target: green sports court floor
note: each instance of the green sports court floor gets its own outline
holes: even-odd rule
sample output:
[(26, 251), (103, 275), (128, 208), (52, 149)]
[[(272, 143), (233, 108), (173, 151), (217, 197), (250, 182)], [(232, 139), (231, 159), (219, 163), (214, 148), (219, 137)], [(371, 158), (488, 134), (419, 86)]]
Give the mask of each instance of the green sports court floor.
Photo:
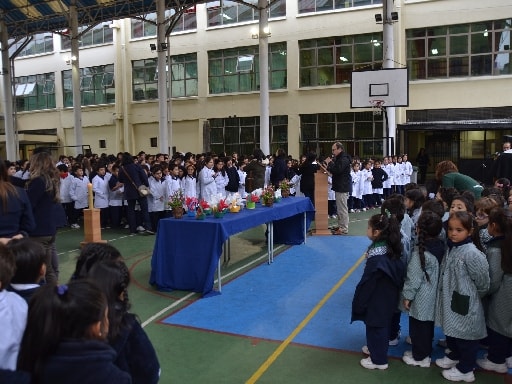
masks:
[[(350, 306), (355, 285), (358, 281), (364, 265), (362, 255), (368, 243), (366, 236), (366, 220), (374, 211), (351, 214), (349, 236), (309, 236), (305, 244), (291, 247), (276, 246), (276, 256), (273, 265), (267, 265), (264, 227), (260, 226), (231, 237), (231, 262), (222, 267), (223, 285), (221, 294), (201, 299), (199, 294), (181, 291), (159, 292), (148, 285), (154, 236), (142, 235), (127, 236), (127, 230), (103, 230), (102, 237), (120, 250), (132, 273), (130, 296), (133, 312), (137, 314), (157, 351), (162, 369), (161, 383), (369, 383), (448, 383), (441, 375), (441, 369), (433, 365), (429, 369), (408, 367), (399, 358), (407, 346), (403, 337), (398, 347), (390, 347), (390, 365), (387, 371), (371, 371), (361, 368), (358, 361), (364, 357), (359, 349), (365, 344), (363, 323), (350, 323)], [(83, 232), (66, 228), (59, 231), (57, 242), (60, 264), (60, 282), (67, 281), (73, 270)], [(504, 375), (476, 371), (476, 382), (484, 384), (504, 383)], [(407, 318), (402, 316), (402, 336), (407, 332)], [(433, 355), (441, 357), (442, 349), (436, 348)]]

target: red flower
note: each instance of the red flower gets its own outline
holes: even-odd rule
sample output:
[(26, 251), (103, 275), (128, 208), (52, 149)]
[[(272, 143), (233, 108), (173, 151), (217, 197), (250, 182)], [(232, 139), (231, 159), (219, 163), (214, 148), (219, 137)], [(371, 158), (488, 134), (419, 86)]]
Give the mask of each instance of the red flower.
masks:
[(218, 210), (221, 211), (229, 207), (229, 204), (226, 203), (224, 199), (221, 199), (218, 204)]
[(199, 205), (200, 205), (202, 209), (206, 209), (210, 208), (210, 207), (207, 201), (206, 201), (202, 199), (199, 203)]
[(258, 196), (254, 194), (250, 194), (250, 201), (255, 203), (259, 201), (259, 197)]

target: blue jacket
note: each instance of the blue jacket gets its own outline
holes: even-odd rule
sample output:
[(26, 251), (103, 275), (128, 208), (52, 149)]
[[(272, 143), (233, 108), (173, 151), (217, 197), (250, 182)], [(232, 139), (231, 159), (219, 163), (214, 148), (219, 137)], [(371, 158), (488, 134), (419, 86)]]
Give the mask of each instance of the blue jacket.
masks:
[(352, 306), (352, 321), (362, 320), (367, 326), (376, 327), (385, 327), (390, 324), (393, 314), (398, 309), (399, 293), (402, 288), (405, 274), (405, 267), (403, 263), (400, 259), (390, 259), (386, 253), (382, 253), (377, 255), (369, 257), (367, 260), (363, 275), (355, 290)]
[(27, 234), (35, 229), (35, 222), (30, 202), (28, 197), (26, 191), (16, 186), (17, 196), (9, 193), (6, 205), (6, 209), (5, 211), (3, 202), (0, 202), (0, 237), (11, 237), (20, 233), (25, 233)]
[[(131, 163), (122, 166), (119, 171), (118, 178), (120, 182), (124, 183), (124, 193), (126, 200), (132, 200), (141, 198), (137, 189), (140, 185), (144, 185), (149, 187), (148, 177), (146, 173), (142, 167), (135, 163)], [(127, 173), (129, 176), (128, 178)]]
[(38, 178), (32, 179), (26, 184), (27, 192), (32, 208), (36, 226), (34, 230), (30, 231), (29, 234), (31, 237), (50, 236), (54, 236), (57, 231), (57, 227), (61, 220), (60, 212), (62, 208), (61, 204), (56, 202), (51, 194), (46, 191), (46, 186), (43, 178), (39, 177)]
[(94, 340), (68, 340), (60, 343), (55, 353), (48, 358), (44, 365), (41, 381), (41, 384), (72, 383), (73, 384), (96, 384), (100, 383), (119, 384), (128, 384), (132, 383), (130, 375), (117, 367), (113, 362), (116, 357), (116, 352), (105, 342)]
[(147, 335), (142, 328), (134, 314), (126, 314), (127, 326), (111, 344), (118, 356), (113, 363), (122, 370), (130, 374), (134, 384), (153, 384), (158, 382), (160, 373), (160, 367), (156, 352), (152, 344)]

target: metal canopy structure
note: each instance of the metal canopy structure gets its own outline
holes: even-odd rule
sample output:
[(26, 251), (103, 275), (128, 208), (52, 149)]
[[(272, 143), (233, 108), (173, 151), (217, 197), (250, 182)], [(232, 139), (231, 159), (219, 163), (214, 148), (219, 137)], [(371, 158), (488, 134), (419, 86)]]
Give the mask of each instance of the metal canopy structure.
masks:
[[(9, 37), (14, 38), (40, 33), (58, 31), (68, 29), (70, 24), (70, 7), (76, 6), (77, 11), (78, 25), (91, 25), (106, 21), (142, 15), (156, 12), (156, 0), (0, 0), (0, 20), (5, 23)], [(178, 9), (186, 8), (205, 1), (186, 0), (165, 0), (165, 7)]]

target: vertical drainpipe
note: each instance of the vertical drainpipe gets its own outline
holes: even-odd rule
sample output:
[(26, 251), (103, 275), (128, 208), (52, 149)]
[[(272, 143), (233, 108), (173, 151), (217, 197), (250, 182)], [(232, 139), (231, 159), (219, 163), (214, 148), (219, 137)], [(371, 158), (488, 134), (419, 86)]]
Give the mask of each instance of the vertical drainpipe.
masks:
[(80, 80), (79, 57), (78, 26), (78, 18), (76, 1), (72, 0), (69, 8), (70, 14), (71, 40), (71, 51), (72, 79), (73, 112), (74, 120), (75, 154), (78, 155), (82, 153), (83, 137), (81, 113), (81, 103)]
[(268, 44), (268, 5), (268, 0), (258, 0), (259, 20), (259, 60), (260, 94), (260, 146), (264, 154), (266, 155), (270, 154), (270, 135), (269, 122), (270, 118), (269, 107), (269, 77)]
[(166, 41), (165, 34), (165, 7), (164, 0), (157, 0), (157, 41), (156, 45), (157, 47), (158, 89), (159, 121), (159, 136), (158, 140), (160, 153), (168, 153), (169, 149), (168, 120), (167, 108), (168, 108), (167, 98), (168, 98), (166, 67), (166, 58), (167, 50), (161, 48)]

